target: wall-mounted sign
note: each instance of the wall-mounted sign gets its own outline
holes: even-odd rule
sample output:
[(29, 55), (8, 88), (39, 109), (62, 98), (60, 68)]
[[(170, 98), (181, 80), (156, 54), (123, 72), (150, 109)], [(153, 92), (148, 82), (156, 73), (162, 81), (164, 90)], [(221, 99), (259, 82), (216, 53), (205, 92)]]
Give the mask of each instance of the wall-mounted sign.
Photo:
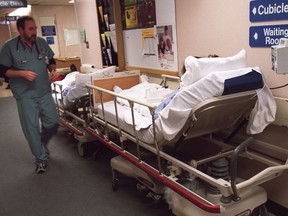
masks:
[(286, 0), (276, 0), (262, 1), (257, 0), (253, 1), (250, 1), (250, 22), (268, 21), (283, 20), (288, 20), (288, 1)]
[(54, 39), (54, 37), (46, 37), (46, 40), (49, 45), (51, 45), (55, 44)]
[(27, 7), (27, 0), (7, 0), (9, 1), (5, 0), (0, 0), (0, 8), (12, 8)]
[(9, 25), (11, 23), (8, 21), (4, 20), (0, 20), (0, 25)]
[(21, 16), (7, 16), (5, 17), (6, 21), (17, 21), (17, 19)]
[(42, 36), (55, 36), (56, 34), (56, 30), (55, 26), (41, 26)]
[(258, 26), (250, 27), (249, 34), (249, 43), (251, 47), (270, 47), (274, 45), (279, 44), (280, 38), (288, 38), (288, 25), (269, 25), (265, 26)]

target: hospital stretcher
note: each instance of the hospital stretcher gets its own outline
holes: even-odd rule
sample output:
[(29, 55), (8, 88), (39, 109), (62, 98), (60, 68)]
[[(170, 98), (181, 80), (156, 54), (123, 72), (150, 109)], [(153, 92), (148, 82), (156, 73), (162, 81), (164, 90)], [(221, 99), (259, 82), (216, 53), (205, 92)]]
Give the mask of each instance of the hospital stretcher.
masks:
[[(129, 74), (130, 73), (134, 74), (135, 71), (127, 72), (114, 73), (115, 69), (115, 66), (103, 69), (98, 69), (98, 70), (89, 74), (82, 74), (78, 72), (73, 72), (67, 75), (65, 80), (60, 81), (52, 83), (53, 96), (60, 119), (60, 125), (67, 129), (73, 134), (74, 138), (78, 141), (77, 148), (78, 152), (81, 157), (86, 155), (84, 144), (95, 141), (95, 137), (91, 136), (84, 128), (88, 127), (87, 123), (88, 117), (87, 115), (90, 104), (88, 93), (85, 86), (86, 82), (91, 82), (91, 80), (95, 80), (105, 78), (117, 77)], [(64, 95), (65, 89), (72, 83), (73, 85), (73, 89)], [(79, 85), (75, 86), (75, 81)], [(137, 71), (138, 75), (140, 73)]]
[[(175, 137), (168, 141), (162, 138), (158, 139), (161, 134), (157, 131), (154, 114), (156, 106), (112, 91), (113, 83), (117, 83), (122, 89), (129, 88), (138, 83), (139, 78), (137, 74), (135, 76), (121, 77), (121, 84), (115, 80), (94, 80), (93, 85), (87, 84), (90, 97), (90, 105), (88, 117), (89, 123), (85, 129), (89, 134), (120, 155), (111, 160), (112, 174), (112, 185), (115, 190), (118, 185), (118, 172), (133, 177), (139, 182), (138, 186), (139, 190), (149, 190), (155, 200), (160, 200), (166, 193), (166, 200), (175, 215), (267, 215), (264, 205), (267, 200), (266, 191), (259, 185), (281, 175), (288, 167), (286, 161), (282, 163), (258, 152), (250, 151), (250, 147), (253, 143), (253, 138), (249, 137), (236, 145), (227, 141), (225, 142), (217, 137), (214, 133), (233, 127), (246, 119), (257, 103), (259, 94), (258, 90), (252, 90), (214, 97), (204, 100), (191, 109), (188, 117), (184, 124)], [(192, 140), (196, 137), (206, 140), (218, 146), (220, 150), (213, 155), (197, 160), (191, 158), (188, 162), (174, 156), (173, 152), (178, 145), (185, 144), (193, 145)], [(247, 180), (237, 177), (237, 164), (239, 156), (250, 158), (266, 164), (267, 168)], [(148, 130), (137, 130), (135, 113), (133, 109), (136, 104), (146, 107), (151, 113), (151, 125)], [(117, 101), (120, 97), (128, 102), (133, 124), (127, 127), (123, 121), (123, 113), (127, 112), (121, 108)], [(111, 133), (118, 134), (119, 139), (110, 138)], [(152, 134), (152, 139), (146, 139), (147, 134)]]

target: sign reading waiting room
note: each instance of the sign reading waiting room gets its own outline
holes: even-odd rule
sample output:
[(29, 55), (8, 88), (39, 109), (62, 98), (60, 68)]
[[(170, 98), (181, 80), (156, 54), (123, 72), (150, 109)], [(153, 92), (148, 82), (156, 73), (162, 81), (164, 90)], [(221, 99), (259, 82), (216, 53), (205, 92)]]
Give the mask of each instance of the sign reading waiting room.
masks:
[(288, 1), (286, 0), (271, 0), (267, 1), (259, 0), (253, 0), (255, 1), (250, 1), (250, 22), (270, 21), (281, 20), (288, 20)]
[(249, 43), (251, 47), (271, 47), (271, 46), (279, 44), (280, 38), (288, 38), (288, 25), (269, 25), (265, 26), (260, 26), (250, 27), (249, 34)]
[(12, 8), (27, 7), (27, 0), (0, 0), (0, 8)]

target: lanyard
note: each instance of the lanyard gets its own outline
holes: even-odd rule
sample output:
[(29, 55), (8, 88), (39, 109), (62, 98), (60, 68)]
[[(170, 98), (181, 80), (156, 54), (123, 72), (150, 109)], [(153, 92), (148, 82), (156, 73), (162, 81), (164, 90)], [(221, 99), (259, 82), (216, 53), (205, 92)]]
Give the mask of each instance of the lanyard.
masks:
[[(43, 57), (40, 52), (37, 42), (37, 39), (35, 43), (35, 44), (38, 56), (37, 57), (38, 60), (42, 60), (43, 58)], [(16, 47), (16, 51), (19, 52), (19, 44), (20, 42), (23, 47), (25, 51), (25, 49), (26, 49), (24, 45), (20, 40), (20, 36), (18, 36)], [(27, 60), (25, 56), (24, 57), (20, 62), (23, 63), (27, 63)]]

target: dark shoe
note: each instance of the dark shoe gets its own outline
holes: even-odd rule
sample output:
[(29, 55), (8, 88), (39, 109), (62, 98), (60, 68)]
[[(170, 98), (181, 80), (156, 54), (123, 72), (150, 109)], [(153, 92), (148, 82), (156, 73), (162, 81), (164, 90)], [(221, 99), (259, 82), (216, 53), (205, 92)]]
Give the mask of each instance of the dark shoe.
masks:
[(36, 174), (39, 174), (47, 172), (46, 171), (46, 164), (43, 162), (39, 163), (37, 163), (36, 166), (36, 171), (35, 169)]

